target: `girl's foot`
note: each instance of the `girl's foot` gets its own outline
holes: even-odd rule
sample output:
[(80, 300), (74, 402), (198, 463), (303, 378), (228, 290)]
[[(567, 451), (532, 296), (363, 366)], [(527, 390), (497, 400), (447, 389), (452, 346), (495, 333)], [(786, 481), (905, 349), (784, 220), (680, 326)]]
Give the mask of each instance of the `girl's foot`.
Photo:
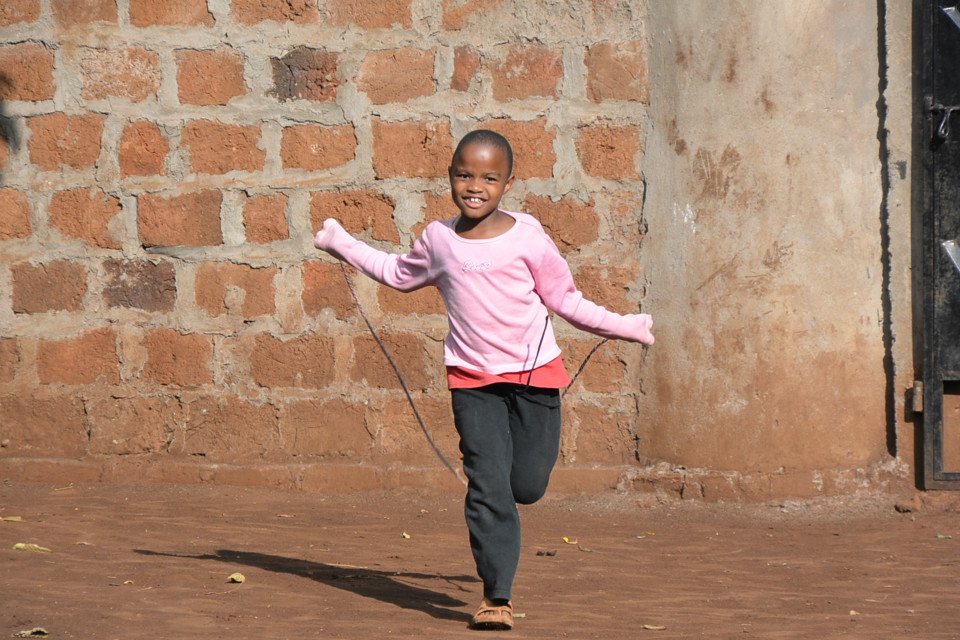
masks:
[(479, 630), (510, 630), (513, 626), (513, 620), (512, 603), (509, 601), (498, 600), (492, 601), (485, 598), (477, 612), (472, 619), (471, 628)]

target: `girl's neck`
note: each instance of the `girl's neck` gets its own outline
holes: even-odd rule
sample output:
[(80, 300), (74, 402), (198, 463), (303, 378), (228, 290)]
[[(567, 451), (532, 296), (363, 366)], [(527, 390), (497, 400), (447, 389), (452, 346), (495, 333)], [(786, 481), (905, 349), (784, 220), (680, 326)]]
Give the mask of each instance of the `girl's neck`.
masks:
[(508, 231), (515, 223), (514, 218), (498, 209), (479, 219), (471, 219), (461, 215), (456, 220), (454, 229), (458, 236), (467, 239), (479, 240), (494, 238)]

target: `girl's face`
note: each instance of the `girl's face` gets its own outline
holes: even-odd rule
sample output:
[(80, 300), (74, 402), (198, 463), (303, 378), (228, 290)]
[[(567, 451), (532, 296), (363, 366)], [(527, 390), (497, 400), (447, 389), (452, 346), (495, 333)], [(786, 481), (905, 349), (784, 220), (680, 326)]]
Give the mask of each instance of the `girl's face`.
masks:
[(466, 145), (455, 159), (449, 170), (452, 196), (463, 217), (476, 221), (482, 220), (498, 209), (501, 198), (511, 187), (514, 179), (510, 172), (507, 156), (503, 150), (491, 145), (477, 142)]

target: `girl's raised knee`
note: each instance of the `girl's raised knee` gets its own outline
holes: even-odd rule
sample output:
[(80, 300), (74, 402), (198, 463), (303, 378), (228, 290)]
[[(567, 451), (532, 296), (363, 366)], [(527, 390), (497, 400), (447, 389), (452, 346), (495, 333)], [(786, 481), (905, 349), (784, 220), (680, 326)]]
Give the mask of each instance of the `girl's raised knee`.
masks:
[(536, 488), (532, 490), (528, 490), (514, 491), (514, 498), (517, 504), (528, 505), (533, 504), (540, 500), (545, 495), (546, 487), (541, 488)]

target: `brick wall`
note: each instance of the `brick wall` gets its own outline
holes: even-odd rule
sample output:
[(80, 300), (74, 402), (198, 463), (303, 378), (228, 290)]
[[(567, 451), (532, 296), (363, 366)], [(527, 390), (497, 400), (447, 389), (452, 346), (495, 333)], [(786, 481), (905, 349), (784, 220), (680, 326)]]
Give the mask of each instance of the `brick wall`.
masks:
[[(430, 220), (453, 216), (445, 174), (455, 140), (480, 125), (505, 133), (515, 145), (518, 180), (505, 205), (537, 214), (564, 252), (587, 295), (619, 312), (636, 312), (646, 290), (640, 250), (644, 235), (642, 162), (647, 90), (645, 33), (640, 4), (600, 0), (543, 1), (453, 0), (5, 0), (0, 10), (0, 474), (27, 480), (133, 480), (246, 483), (321, 491), (403, 485), (456, 487), (423, 441), (400, 387), (359, 317), (336, 263), (312, 248), (312, 233), (328, 215), (380, 249), (402, 252)], [(641, 393), (642, 351), (637, 346), (609, 344), (596, 355), (567, 401), (559, 489), (595, 489), (614, 484), (637, 457), (636, 404)], [(402, 295), (355, 276), (361, 300), (395, 357), (438, 444), (456, 460), (456, 442), (440, 358), (446, 319), (435, 291)], [(595, 342), (561, 323), (559, 331), (572, 373)]]

